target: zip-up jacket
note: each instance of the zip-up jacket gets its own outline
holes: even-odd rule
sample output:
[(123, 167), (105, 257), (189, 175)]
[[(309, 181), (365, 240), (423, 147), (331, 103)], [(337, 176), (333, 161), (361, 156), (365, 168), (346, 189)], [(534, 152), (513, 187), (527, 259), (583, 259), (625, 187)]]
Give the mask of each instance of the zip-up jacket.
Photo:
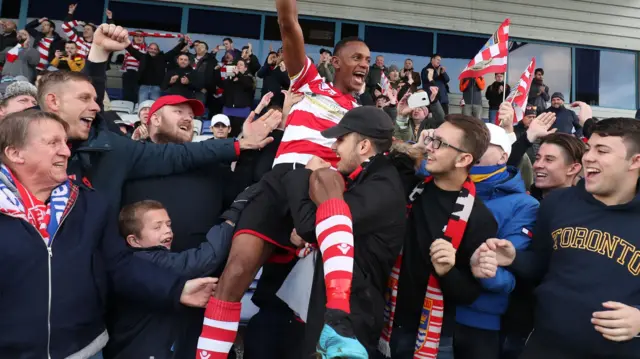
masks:
[(185, 282), (170, 271), (162, 269), (143, 259), (135, 257), (118, 234), (114, 216), (108, 215), (108, 204), (100, 194), (84, 187), (72, 185), (71, 196), (57, 232), (52, 234), (51, 245), (47, 246), (39, 232), (29, 223), (21, 219), (0, 213), (0, 231), (3, 235), (0, 241), (0, 305), (0, 358), (31, 359), (63, 359), (73, 354), (88, 357), (100, 350), (106, 342), (104, 317), (107, 295), (123, 296), (132, 301), (145, 303), (148, 307), (167, 310), (180, 307), (179, 299)]
[[(529, 245), (539, 205), (538, 201), (526, 193), (523, 181), (516, 168), (507, 166), (508, 178), (501, 180), (494, 180), (490, 178), (476, 183), (477, 198), (481, 199), (494, 216), (498, 225), (497, 238), (506, 239), (512, 242), (516, 249), (521, 250), (526, 249)], [(467, 326), (488, 330), (500, 330), (501, 315), (506, 311), (509, 300), (509, 295), (516, 285), (516, 277), (504, 267), (499, 267), (494, 278), (480, 280), (484, 290), (478, 299), (468, 306), (458, 306), (456, 312), (456, 321)]]

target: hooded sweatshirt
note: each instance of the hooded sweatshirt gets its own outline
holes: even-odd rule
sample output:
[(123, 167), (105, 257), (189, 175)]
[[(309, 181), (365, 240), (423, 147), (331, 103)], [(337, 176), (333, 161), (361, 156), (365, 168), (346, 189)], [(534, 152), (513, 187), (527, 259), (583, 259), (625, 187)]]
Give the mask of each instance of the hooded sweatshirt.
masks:
[(594, 312), (606, 310), (601, 303), (612, 301), (638, 307), (640, 303), (640, 290), (638, 279), (640, 272), (640, 239), (636, 225), (640, 216), (640, 194), (627, 204), (607, 206), (587, 193), (583, 179), (576, 186), (552, 191), (541, 204), (530, 253), (518, 253), (510, 270), (540, 278), (544, 277), (536, 292), (535, 331), (551, 346), (567, 352), (575, 353), (576, 357), (587, 357), (597, 355), (609, 358), (632, 357), (637, 358), (640, 351), (640, 337), (619, 343), (608, 340), (595, 330), (590, 321)]
[[(512, 242), (516, 249), (524, 249), (529, 246), (531, 232), (534, 226), (539, 205), (538, 201), (526, 193), (523, 181), (516, 168), (503, 166), (474, 166), (469, 174), (476, 185), (477, 197), (481, 199), (494, 216), (498, 225), (497, 238), (506, 239)], [(456, 312), (456, 321), (467, 326), (488, 330), (500, 330), (501, 315), (507, 310), (510, 293), (516, 285), (516, 280), (513, 274), (503, 267), (499, 267), (495, 277), (479, 280), (485, 290), (475, 302), (468, 306), (458, 306)]]

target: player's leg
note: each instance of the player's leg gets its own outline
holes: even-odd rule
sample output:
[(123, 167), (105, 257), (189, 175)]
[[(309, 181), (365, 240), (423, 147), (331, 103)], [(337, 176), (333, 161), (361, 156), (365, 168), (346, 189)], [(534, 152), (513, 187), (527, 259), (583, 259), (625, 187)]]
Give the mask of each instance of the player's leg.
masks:
[(332, 199), (319, 206), (316, 215), (316, 235), (322, 256), (327, 302), (325, 316), (325, 323), (318, 344), (318, 351), (325, 359), (345, 357), (356, 359), (365, 359), (369, 357), (363, 345), (357, 340), (348, 316), (351, 311), (350, 302), (353, 277), (354, 255), (353, 228), (350, 209), (344, 200)]

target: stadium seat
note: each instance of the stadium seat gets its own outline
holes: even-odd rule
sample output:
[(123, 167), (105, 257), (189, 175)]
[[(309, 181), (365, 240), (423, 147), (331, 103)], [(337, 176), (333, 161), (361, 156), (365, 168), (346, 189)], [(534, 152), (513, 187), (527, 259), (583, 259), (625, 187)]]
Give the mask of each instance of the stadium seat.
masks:
[(137, 115), (133, 114), (122, 113), (118, 113), (119, 117), (126, 123), (130, 125), (134, 125), (139, 119)]
[(193, 130), (196, 136), (200, 135), (201, 133), (202, 128), (203, 124), (201, 120), (194, 119), (193, 122)]
[(199, 142), (207, 140), (213, 137), (213, 135), (197, 135), (193, 137), (192, 142)]
[(112, 100), (111, 103), (111, 109), (114, 111), (129, 114), (133, 113), (134, 107), (134, 103), (129, 101), (117, 100)]
[(201, 134), (204, 135), (211, 135), (213, 134), (211, 130), (211, 120), (206, 120), (205, 122), (204, 120), (201, 129)]

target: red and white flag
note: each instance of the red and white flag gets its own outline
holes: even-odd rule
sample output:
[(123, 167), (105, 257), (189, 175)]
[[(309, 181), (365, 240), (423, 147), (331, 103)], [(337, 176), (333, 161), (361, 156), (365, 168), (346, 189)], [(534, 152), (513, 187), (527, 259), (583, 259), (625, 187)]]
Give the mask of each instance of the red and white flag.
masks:
[(381, 76), (379, 86), (380, 84), (381, 90), (381, 94), (384, 96), (388, 96), (390, 91), (390, 83), (387, 77), (384, 73), (385, 72), (381, 72)]
[(523, 234), (527, 235), (529, 238), (533, 238), (533, 233), (529, 230), (527, 228), (523, 228), (522, 230)]
[(10, 63), (12, 63), (17, 59), (22, 48), (22, 44), (18, 44), (15, 46), (10, 50), (8, 52), (6, 55), (6, 61)]
[(468, 78), (479, 77), (489, 73), (501, 73), (506, 72), (507, 66), (509, 31), (510, 20), (506, 19), (473, 59), (469, 63), (465, 69), (460, 74), (459, 79)]
[(514, 119), (514, 124), (522, 120), (527, 103), (528, 95), (534, 74), (535, 64), (535, 56), (531, 61), (527, 68), (523, 73), (520, 78), (517, 86), (514, 86), (511, 92), (506, 99), (506, 101), (512, 103), (516, 115)]

